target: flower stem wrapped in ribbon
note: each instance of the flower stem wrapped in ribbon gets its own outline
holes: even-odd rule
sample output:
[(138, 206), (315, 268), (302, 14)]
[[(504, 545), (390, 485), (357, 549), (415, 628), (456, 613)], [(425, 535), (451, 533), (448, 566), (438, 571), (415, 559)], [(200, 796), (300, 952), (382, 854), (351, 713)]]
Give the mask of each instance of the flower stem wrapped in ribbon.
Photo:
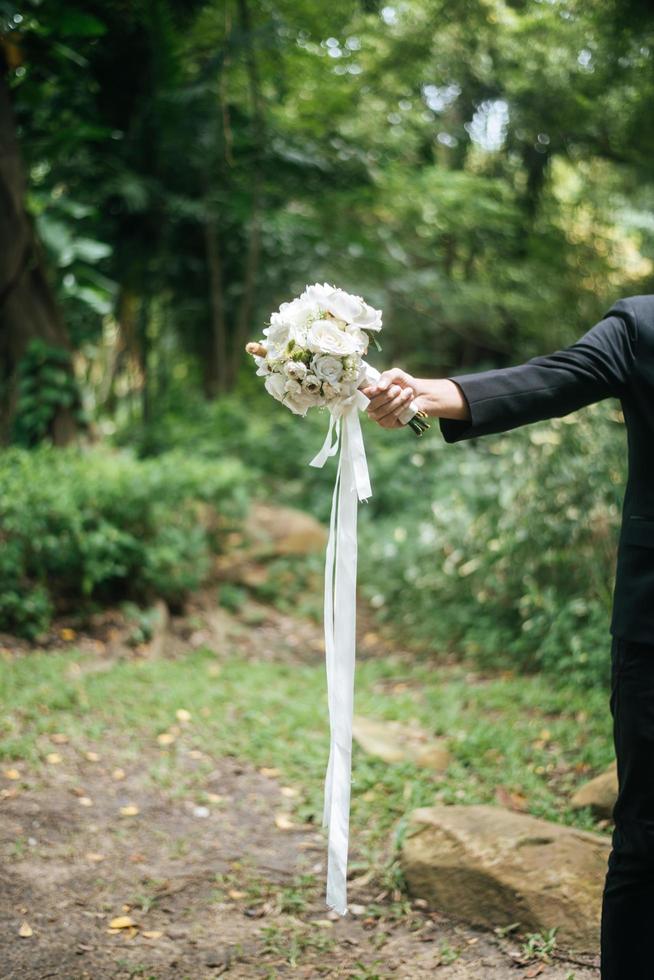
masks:
[[(369, 403), (360, 388), (379, 379), (379, 372), (364, 360), (370, 341), (382, 328), (382, 315), (359, 298), (327, 284), (308, 286), (301, 295), (272, 314), (262, 340), (248, 344), (246, 350), (253, 356), (269, 393), (295, 413), (304, 416), (310, 407), (328, 407), (331, 420), (324, 444), (309, 465), (321, 467), (340, 450), (332, 504), (325, 567), (324, 594), (324, 621), (327, 687), (330, 724), (330, 750), (325, 781), (323, 826), (329, 829), (326, 904), (343, 916), (347, 913), (347, 861), (348, 857), (355, 655), (357, 541), (357, 506), (372, 495), (359, 414)], [(399, 419), (420, 436), (429, 426), (415, 404), (410, 402)]]

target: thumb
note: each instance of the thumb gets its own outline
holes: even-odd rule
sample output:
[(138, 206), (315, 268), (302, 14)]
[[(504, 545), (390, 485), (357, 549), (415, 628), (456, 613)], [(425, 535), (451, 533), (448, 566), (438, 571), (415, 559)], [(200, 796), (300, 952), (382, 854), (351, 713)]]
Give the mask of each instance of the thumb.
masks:
[(413, 383), (413, 378), (404, 371), (398, 368), (391, 368), (382, 373), (375, 386), (378, 391), (382, 391), (386, 390), (393, 384), (397, 384), (401, 387), (405, 387)]

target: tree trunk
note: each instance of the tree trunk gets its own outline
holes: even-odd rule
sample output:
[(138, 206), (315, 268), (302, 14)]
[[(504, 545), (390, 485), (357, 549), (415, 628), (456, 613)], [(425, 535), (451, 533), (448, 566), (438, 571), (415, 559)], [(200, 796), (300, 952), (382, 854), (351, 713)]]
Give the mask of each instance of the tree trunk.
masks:
[[(6, 444), (9, 440), (17, 407), (17, 369), (29, 342), (37, 338), (52, 346), (71, 350), (67, 333), (46, 274), (44, 257), (25, 207), (25, 182), (6, 77), (0, 65), (0, 443)], [(60, 405), (53, 418), (49, 434), (56, 445), (68, 444), (76, 435), (76, 422), (70, 409)]]
[(209, 357), (204, 370), (206, 394), (211, 398), (226, 391), (228, 380), (227, 347), (226, 325), (221, 262), (216, 221), (214, 217), (208, 216), (205, 223), (205, 240), (209, 280), (211, 321)]
[(251, 323), (261, 251), (261, 214), (263, 201), (262, 186), (263, 153), (265, 140), (265, 123), (260, 82), (252, 37), (252, 25), (248, 0), (238, 0), (239, 17), (245, 40), (245, 57), (252, 115), (251, 128), (253, 145), (252, 172), (252, 190), (247, 252), (243, 280), (243, 288), (235, 325), (231, 360), (227, 382), (230, 389), (235, 383), (239, 368), (243, 360), (244, 344), (250, 339)]

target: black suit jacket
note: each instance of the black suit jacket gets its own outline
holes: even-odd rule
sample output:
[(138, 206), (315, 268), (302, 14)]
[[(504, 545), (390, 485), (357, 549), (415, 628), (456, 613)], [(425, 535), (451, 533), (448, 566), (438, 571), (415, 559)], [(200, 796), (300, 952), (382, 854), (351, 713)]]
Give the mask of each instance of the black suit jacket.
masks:
[(451, 376), (464, 393), (470, 409), (471, 420), (439, 420), (443, 438), (450, 443), (507, 430), (550, 417), (563, 416), (583, 406), (613, 396), (621, 401), (628, 437), (628, 477), (624, 495), (610, 631), (614, 636), (654, 644), (654, 294), (624, 298), (615, 303), (600, 321), (571, 346), (513, 367)]

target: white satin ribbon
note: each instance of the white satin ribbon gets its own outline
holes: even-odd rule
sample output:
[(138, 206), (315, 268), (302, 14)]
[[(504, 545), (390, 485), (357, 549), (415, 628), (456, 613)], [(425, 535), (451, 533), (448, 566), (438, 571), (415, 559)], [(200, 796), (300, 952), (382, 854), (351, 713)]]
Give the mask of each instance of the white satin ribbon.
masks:
[(324, 622), (326, 666), (330, 728), (330, 750), (325, 782), (323, 825), (329, 829), (326, 904), (341, 915), (347, 914), (347, 861), (348, 857), (355, 657), (357, 538), (357, 501), (368, 499), (372, 494), (358, 410), (367, 406), (369, 400), (358, 390), (352, 403), (331, 415), (329, 429), (323, 447), (309, 465), (320, 467), (338, 451), (340, 437), (340, 454), (332, 502), (325, 566), (324, 599)]

